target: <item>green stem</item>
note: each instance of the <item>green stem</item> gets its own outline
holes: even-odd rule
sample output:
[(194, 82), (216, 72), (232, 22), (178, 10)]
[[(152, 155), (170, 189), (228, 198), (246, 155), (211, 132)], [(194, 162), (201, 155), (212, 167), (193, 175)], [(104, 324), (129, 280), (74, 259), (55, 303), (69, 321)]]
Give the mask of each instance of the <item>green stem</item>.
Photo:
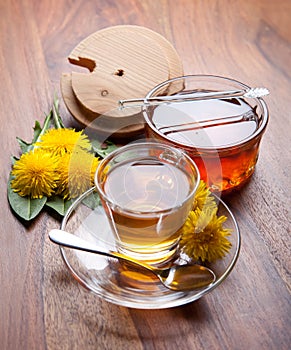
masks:
[(28, 147), (27, 152), (28, 152), (34, 149), (35, 148), (35, 144), (40, 141), (41, 136), (45, 133), (50, 126), (52, 114), (52, 109), (46, 117), (42, 128), (41, 131), (38, 136), (36, 140)]
[(48, 115), (46, 117), (41, 131), (37, 139), (37, 143), (39, 141), (41, 137), (47, 130), (50, 126), (51, 119), (52, 115), (52, 111), (50, 111)]
[(56, 96), (53, 103), (53, 106), (52, 111), (53, 115), (55, 124), (55, 126), (57, 129), (62, 128), (64, 128), (64, 125), (59, 114), (59, 102)]
[(40, 141), (42, 135), (49, 129), (51, 121), (52, 113), (52, 111), (50, 111), (48, 115), (46, 117), (41, 131), (37, 138), (37, 141), (36, 139), (35, 143)]

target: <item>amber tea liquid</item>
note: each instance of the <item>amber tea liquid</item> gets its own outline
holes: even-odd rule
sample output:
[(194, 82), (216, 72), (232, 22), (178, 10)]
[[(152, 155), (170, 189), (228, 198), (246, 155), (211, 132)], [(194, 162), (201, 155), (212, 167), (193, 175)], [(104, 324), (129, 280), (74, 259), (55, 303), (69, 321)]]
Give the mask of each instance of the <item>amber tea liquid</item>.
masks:
[[(185, 200), (193, 189), (190, 179), (189, 174), (185, 171), (171, 164), (164, 163), (157, 160), (149, 159), (140, 159), (137, 161), (126, 162), (109, 170), (103, 186), (103, 189), (107, 197), (114, 205), (105, 204), (111, 218), (111, 224), (116, 236), (118, 237), (120, 250), (137, 258), (151, 262), (156, 262), (156, 255), (161, 260), (165, 260), (173, 254), (172, 249), (175, 249), (179, 238), (177, 231), (184, 223), (191, 208), (193, 199)], [(161, 255), (162, 250), (166, 252)]]
[[(257, 130), (259, 121), (255, 110), (242, 98), (222, 99), (224, 100), (215, 99), (211, 100), (171, 103), (171, 107), (162, 105), (149, 108), (148, 114), (151, 123), (155, 130), (146, 124), (146, 133), (148, 138), (158, 139), (184, 149), (196, 163), (199, 169), (201, 177), (214, 191), (227, 193), (245, 183), (253, 173), (257, 159), (259, 142), (256, 138), (243, 144), (243, 142)], [(236, 144), (240, 146), (231, 146)]]

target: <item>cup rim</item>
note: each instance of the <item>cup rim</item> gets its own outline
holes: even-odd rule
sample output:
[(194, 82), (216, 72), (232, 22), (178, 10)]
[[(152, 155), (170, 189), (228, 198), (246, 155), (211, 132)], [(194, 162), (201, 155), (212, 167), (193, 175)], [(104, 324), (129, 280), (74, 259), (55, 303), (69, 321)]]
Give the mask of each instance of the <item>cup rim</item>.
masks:
[[(150, 128), (164, 140), (178, 146), (183, 148), (190, 149), (193, 147), (198, 150), (203, 151), (220, 151), (227, 150), (230, 148), (239, 148), (250, 141), (254, 140), (258, 137), (263, 135), (269, 120), (269, 111), (266, 102), (261, 98), (253, 98), (257, 103), (260, 107), (262, 111), (262, 121), (261, 123), (254, 133), (245, 138), (240, 141), (221, 146), (206, 146), (193, 145), (193, 146), (184, 144), (180, 142), (173, 140), (162, 133), (157, 129), (153, 125), (149, 118), (146, 110), (147, 106), (144, 105), (142, 108), (143, 115), (146, 123)], [(177, 77), (167, 80), (157, 85), (149, 91), (144, 100), (146, 102), (148, 98), (152, 97), (153, 93), (165, 85), (183, 79), (196, 78), (200, 78), (219, 79), (224, 80), (228, 82), (232, 82), (239, 85), (243, 88), (249, 88), (251, 87), (235, 79), (222, 76), (218, 75), (206, 74), (201, 74), (193, 75), (190, 74)]]
[[(126, 145), (119, 148), (112, 152), (100, 161), (95, 172), (94, 177), (94, 181), (96, 189), (100, 196), (108, 203), (116, 208), (121, 208), (121, 206), (111, 200), (106, 194), (102, 188), (98, 180), (98, 175), (101, 169), (106, 167), (103, 165), (107, 163), (116, 156), (120, 154), (125, 150), (129, 150), (135, 148), (139, 148), (151, 146), (159, 147), (165, 149), (169, 149), (175, 152), (175, 153), (179, 153), (185, 157), (195, 170), (196, 174), (196, 182), (191, 191), (184, 199), (181, 203), (173, 207), (165, 209), (155, 211), (156, 215), (163, 213), (169, 213), (179, 208), (193, 196), (194, 196), (198, 188), (200, 181), (200, 172), (194, 160), (185, 152), (179, 148), (178, 149), (169, 145), (158, 142), (138, 142)], [(148, 215), (153, 212), (148, 211), (134, 210), (126, 208), (122, 208), (123, 212), (135, 215), (141, 214)]]

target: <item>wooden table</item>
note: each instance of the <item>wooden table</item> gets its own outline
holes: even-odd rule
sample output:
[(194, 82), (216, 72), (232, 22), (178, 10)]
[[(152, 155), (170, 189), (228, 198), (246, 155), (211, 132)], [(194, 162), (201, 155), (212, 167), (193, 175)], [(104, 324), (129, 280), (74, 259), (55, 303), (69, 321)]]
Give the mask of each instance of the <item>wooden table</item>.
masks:
[[(1, 124), (1, 196), (2, 200), (0, 244), (0, 346), (2, 350), (29, 349), (261, 349), (289, 349), (291, 344), (290, 259), (290, 151), (291, 31), (291, 0), (200, 1), (186, 0), (106, 0), (88, 1), (48, 0), (36, 1), (18, 0), (0, 2)], [(11, 167), (11, 155), (20, 154), (16, 136), (30, 141), (35, 119), (43, 121), (45, 112), (49, 111), (55, 91), (60, 95), (60, 73), (72, 71), (66, 59), (73, 47), (85, 37), (98, 29), (117, 24), (132, 24), (145, 26), (160, 33), (173, 43), (182, 59), (186, 74), (206, 73), (233, 77), (250, 85), (268, 87), (272, 92), (266, 99), (270, 112), (270, 121), (262, 143), (256, 171), (250, 183), (237, 194), (227, 199), (240, 227), (242, 238), (241, 252), (237, 265), (227, 280), (215, 290), (198, 301), (181, 307), (162, 310), (146, 310), (130, 309), (113, 305), (84, 290), (71, 276), (62, 262), (58, 247), (49, 242), (47, 232), (52, 228), (59, 227), (59, 219), (43, 212), (35, 221), (23, 223), (13, 215), (6, 199), (6, 185)], [(76, 125), (61, 100), (61, 113), (67, 126)]]

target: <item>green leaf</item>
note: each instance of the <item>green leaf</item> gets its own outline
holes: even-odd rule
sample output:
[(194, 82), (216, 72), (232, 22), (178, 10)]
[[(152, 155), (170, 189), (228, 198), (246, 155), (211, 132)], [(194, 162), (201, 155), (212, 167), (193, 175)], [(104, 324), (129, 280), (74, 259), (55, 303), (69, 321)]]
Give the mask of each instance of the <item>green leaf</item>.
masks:
[(42, 129), (39, 122), (37, 121), (35, 121), (35, 125), (33, 129), (34, 129), (34, 135), (31, 143), (29, 143), (23, 140), (18, 137), (16, 137), (17, 140), (20, 146), (22, 153), (26, 153), (33, 149), (33, 145), (37, 140), (42, 130)]
[(37, 121), (35, 121), (35, 125), (33, 129), (34, 131), (34, 136), (32, 140), (31, 144), (33, 144), (37, 141), (40, 134), (42, 130), (40, 123)]
[(118, 148), (119, 147), (109, 141), (106, 141), (102, 143), (97, 140), (92, 140), (91, 142), (94, 152), (96, 153), (103, 158)]
[(35, 125), (33, 129), (34, 131), (34, 135), (32, 140), (31, 143), (28, 143), (18, 137), (16, 137), (17, 140), (20, 146), (22, 153), (26, 153), (30, 151), (34, 148), (34, 144), (39, 141), (41, 136), (45, 133), (50, 126), (52, 114), (52, 111), (49, 111), (51, 112), (47, 115), (43, 125), (43, 127), (41, 127), (40, 123), (37, 121), (35, 121)]
[(40, 141), (41, 136), (49, 129), (51, 125), (52, 111), (52, 109), (46, 117), (43, 125), (39, 133), (39, 127), (37, 125), (38, 122), (36, 120), (34, 131), (35, 132), (34, 136), (33, 143)]
[(40, 212), (44, 206), (47, 200), (45, 196), (40, 199), (32, 199), (29, 197), (22, 197), (15, 192), (13, 190), (10, 185), (11, 177), (9, 179), (8, 186), (8, 190), (7, 192), (8, 196), (8, 200), (13, 211), (20, 217), (27, 221), (31, 220), (37, 216)]
[(20, 159), (14, 156), (11, 156), (11, 161), (13, 166), (17, 160), (18, 160)]
[(17, 140), (20, 146), (22, 153), (27, 153), (29, 149), (31, 146), (31, 144), (26, 142), (18, 137), (16, 137)]
[(83, 199), (82, 203), (86, 205), (88, 207), (92, 209), (94, 209), (101, 204), (100, 198), (98, 193), (96, 191), (91, 194)]
[(72, 200), (65, 200), (61, 197), (59, 196), (56, 196), (49, 198), (45, 205), (53, 209), (62, 216), (64, 216), (66, 212), (73, 202)]

